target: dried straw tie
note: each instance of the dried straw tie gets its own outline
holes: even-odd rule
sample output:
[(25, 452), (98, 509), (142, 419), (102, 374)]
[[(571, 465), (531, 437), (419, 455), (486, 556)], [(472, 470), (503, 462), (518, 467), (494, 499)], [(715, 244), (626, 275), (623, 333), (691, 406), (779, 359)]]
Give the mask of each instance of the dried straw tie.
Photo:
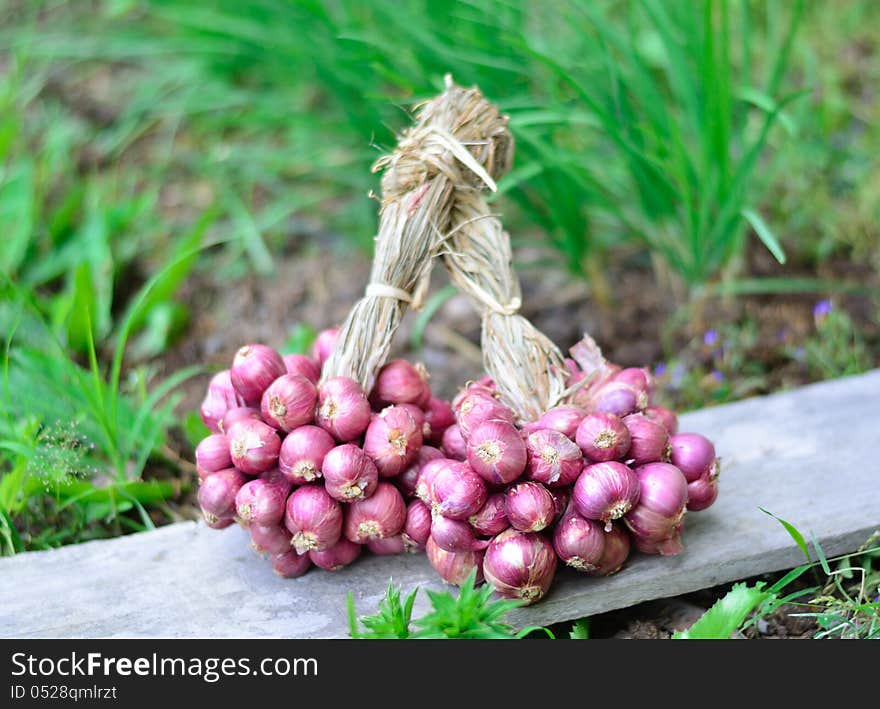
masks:
[(466, 89), (456, 86), (447, 76), (445, 92), (419, 107), (416, 125), (405, 131), (392, 155), (383, 157), (374, 164), (373, 171), (385, 170), (382, 179), (382, 203), (370, 282), (363, 297), (354, 305), (341, 329), (338, 344), (324, 368), (323, 380), (338, 376), (353, 377), (369, 393), (378, 370), (386, 361), (392, 340), (407, 306), (419, 307), (427, 289), (431, 266), (448, 233), (457, 189), (466, 186), (476, 194), (483, 188), (496, 189), (494, 180), (510, 168), (510, 135), (506, 129), (507, 119), (474, 88)]

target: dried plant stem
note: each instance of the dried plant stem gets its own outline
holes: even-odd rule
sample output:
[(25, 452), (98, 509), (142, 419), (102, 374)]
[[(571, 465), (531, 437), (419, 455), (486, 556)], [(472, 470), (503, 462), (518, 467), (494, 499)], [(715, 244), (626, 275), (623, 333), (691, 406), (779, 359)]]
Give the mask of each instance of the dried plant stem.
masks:
[(457, 191), (466, 187), (477, 195), (484, 188), (495, 189), (495, 180), (509, 169), (512, 146), (506, 118), (476, 90), (455, 86), (447, 76), (445, 92), (419, 107), (415, 125), (405, 131), (392, 155), (383, 157), (374, 164), (373, 171), (385, 170), (381, 181), (382, 203), (370, 282), (363, 297), (354, 305), (341, 329), (337, 347), (324, 367), (323, 379), (339, 376), (353, 377), (369, 393), (378, 370), (386, 361), (392, 340), (407, 306), (418, 307), (427, 288), (431, 267), (448, 234)]
[(518, 312), (521, 304), (520, 283), (513, 269), (510, 241), (497, 216), (490, 212), (489, 206), (481, 193), (465, 186), (458, 190), (447, 248), (441, 255), (454, 283), (469, 296), (482, 315), (482, 342), (484, 367), (496, 383), (501, 398), (523, 422), (536, 419), (546, 410), (562, 402), (569, 392), (566, 388), (566, 370), (562, 353), (547, 337)]

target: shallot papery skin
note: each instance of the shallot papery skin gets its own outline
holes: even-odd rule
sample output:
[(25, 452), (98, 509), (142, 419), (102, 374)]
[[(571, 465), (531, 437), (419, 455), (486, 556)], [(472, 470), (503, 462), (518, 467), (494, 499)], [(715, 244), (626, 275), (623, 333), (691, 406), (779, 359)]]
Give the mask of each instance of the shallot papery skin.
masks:
[(467, 443), (461, 433), (461, 428), (457, 423), (448, 427), (443, 433), (441, 447), (446, 456), (455, 460), (464, 461), (467, 457)]
[(317, 398), (317, 391), (315, 385), (304, 376), (297, 374), (285, 374), (273, 381), (265, 391), (261, 400), (261, 412), (263, 420), (270, 425), (283, 431), (288, 432), (300, 426), (311, 423), (314, 419), (315, 409)]
[(640, 550), (649, 542), (661, 542), (674, 536), (681, 525), (681, 521), (684, 509), (678, 514), (670, 516), (664, 515), (640, 504), (633, 508), (624, 518), (624, 522), (632, 533), (634, 541)]
[(688, 483), (688, 496), (687, 509), (690, 511), (700, 511), (708, 508), (714, 503), (718, 495), (718, 486), (717, 465), (713, 465), (710, 469), (697, 479)]
[(351, 541), (362, 544), (371, 539), (381, 539), (397, 535), (403, 530), (406, 520), (407, 508), (402, 496), (393, 484), (380, 481), (373, 495), (366, 499), (357, 500), (347, 505), (343, 532), (345, 537)]
[(526, 443), (528, 456), (527, 475), (530, 479), (549, 486), (569, 486), (576, 480), (582, 468), (583, 456), (579, 447), (562, 432), (550, 429), (542, 429), (529, 434)]
[(431, 492), (434, 479), (441, 469), (445, 468), (447, 463), (450, 459), (441, 457), (427, 462), (421, 467), (414, 491), (414, 495), (420, 500), (429, 505), (431, 504)]
[(411, 500), (407, 507), (406, 519), (403, 532), (403, 538), (408, 550), (423, 549), (430, 535), (431, 525), (431, 512), (429, 507), (425, 503), (420, 500)]
[(325, 550), (313, 550), (308, 552), (308, 556), (312, 563), (321, 568), (328, 571), (336, 571), (350, 564), (357, 559), (360, 554), (362, 549), (361, 545), (354, 543), (342, 536), (336, 544)]
[(248, 419), (262, 421), (262, 415), (258, 408), (242, 406), (238, 406), (228, 410), (224, 415), (219, 425), (221, 432), (228, 432), (234, 423)]
[(272, 556), (272, 567), (274, 572), (279, 576), (283, 578), (295, 578), (303, 575), (309, 570), (312, 564), (308, 554), (299, 555), (292, 549)]
[(282, 357), (286, 369), (288, 374), (298, 374), (305, 377), (314, 384), (317, 384), (320, 378), (321, 369), (317, 361), (309, 356), (298, 354), (289, 354)]
[(292, 536), (288, 530), (282, 524), (275, 524), (264, 526), (253, 524), (249, 524), (248, 529), (251, 539), (251, 544), (255, 551), (259, 553), (280, 554), (290, 549)]
[(235, 467), (245, 473), (255, 475), (266, 471), (277, 466), (281, 445), (281, 441), (274, 428), (260, 421), (248, 419), (235, 422), (228, 430), (227, 435), (230, 445), (230, 455)]
[(688, 482), (693, 482), (709, 472), (715, 463), (716, 454), (714, 446), (706, 437), (696, 433), (679, 433), (670, 437), (669, 443), (670, 447), (670, 462), (681, 470)]
[(449, 402), (434, 396), (431, 396), (424, 410), (425, 416), (425, 423), (430, 429), (430, 434), (427, 439), (429, 443), (441, 446), (444, 432), (455, 423), (455, 414)]
[(643, 505), (660, 514), (669, 517), (674, 517), (681, 514), (687, 501), (687, 481), (679, 469), (673, 465), (666, 463), (652, 463), (636, 468), (634, 471), (639, 481), (640, 487), (639, 505)]
[(643, 368), (631, 368), (625, 368), (616, 373), (612, 377), (613, 381), (626, 383), (636, 389), (648, 393), (653, 389), (653, 378), (647, 370)]
[(250, 344), (242, 347), (236, 352), (230, 372), (232, 385), (248, 406), (258, 406), (264, 392), (274, 380), (286, 373), (286, 368), (280, 354), (270, 347), (260, 344)]
[(238, 394), (233, 387), (229, 370), (224, 370), (214, 375), (210, 381), (205, 397), (200, 406), (200, 415), (206, 426), (214, 433), (223, 433), (222, 420), (227, 411), (242, 406), (245, 402)]
[(338, 542), (342, 534), (343, 512), (340, 504), (333, 499), (319, 483), (313, 483), (299, 488), (292, 493), (286, 502), (285, 525), (292, 535), (292, 544), (299, 554), (313, 550), (322, 551), (328, 549)]
[(673, 556), (683, 552), (683, 546), (681, 542), (681, 523), (672, 530), (671, 535), (659, 540), (642, 537), (633, 533), (632, 541), (637, 550), (643, 553), (650, 554), (658, 554), (664, 556)]
[(304, 425), (291, 431), (282, 441), (279, 456), (278, 465), (280, 470), (290, 482), (296, 485), (307, 484), (322, 476), (322, 468), (325, 457), (335, 446), (335, 441), (329, 433), (320, 427), (311, 425)]
[(363, 390), (357, 382), (347, 377), (336, 377), (319, 384), (316, 423), (329, 432), (340, 442), (349, 442), (361, 436), (370, 424), (371, 409)]
[(242, 486), (236, 495), (236, 517), (245, 524), (253, 524), (264, 526), (280, 523), (284, 515), (288, 493), (288, 489), (276, 483), (274, 484), (264, 479), (255, 479), (249, 481)]
[(507, 484), (517, 479), (524, 472), (527, 462), (527, 453), (526, 446), (518, 429), (508, 421), (484, 421), (473, 429), (467, 443), (467, 459), (471, 468), (487, 482), (495, 484)]
[(236, 468), (230, 468), (225, 470), (217, 471), (200, 481), (199, 489), (197, 495), (199, 504), (206, 520), (210, 523), (222, 519), (232, 518), (235, 513), (235, 499), (238, 492), (248, 479)]
[(505, 511), (511, 526), (519, 531), (532, 532), (538, 532), (548, 527), (554, 520), (556, 513), (556, 505), (550, 492), (541, 484), (534, 482), (523, 482), (512, 486), (506, 491)]
[(678, 422), (676, 414), (667, 408), (660, 406), (652, 405), (645, 409), (644, 415), (650, 419), (664, 426), (669, 434), (671, 436), (677, 433), (678, 427)]
[(321, 331), (317, 336), (312, 347), (312, 356), (321, 367), (332, 353), (337, 344), (340, 332), (340, 328), (330, 328)]
[(353, 444), (344, 444), (334, 448), (325, 455), (322, 466), (325, 488), (330, 496), (342, 502), (351, 502), (369, 497), (374, 494), (378, 483), (379, 476), (375, 465), (362, 449)]
[(612, 575), (622, 569), (630, 553), (631, 545), (630, 536), (621, 524), (614, 524), (610, 532), (604, 532), (604, 551), (595, 568), (587, 572), (591, 575), (602, 576)]
[(573, 489), (573, 501), (578, 514), (587, 519), (600, 521), (606, 524), (605, 531), (610, 531), (612, 521), (621, 517), (638, 503), (640, 494), (640, 483), (634, 472), (624, 463), (609, 461), (585, 466)]
[(368, 549), (375, 554), (380, 555), (395, 555), (408, 551), (402, 533), (391, 537), (380, 539), (369, 539), (366, 544)]
[(423, 366), (413, 364), (403, 359), (396, 359), (390, 361), (380, 369), (370, 395), (371, 403), (378, 407), (382, 407), (392, 404), (416, 403), (422, 400), (426, 400), (427, 374)]
[(613, 414), (595, 412), (585, 416), (578, 427), (575, 438), (580, 449), (585, 457), (592, 462), (602, 462), (623, 459), (629, 450), (631, 441), (630, 431), (619, 418)]
[(499, 492), (490, 495), (481, 509), (475, 514), (468, 517), (468, 522), (478, 534), (489, 537), (497, 535), (507, 529), (510, 525), (506, 512), (506, 499), (504, 493)]
[(630, 433), (631, 443), (625, 459), (633, 461), (633, 465), (638, 466), (649, 463), (662, 461), (668, 459), (669, 447), (669, 436), (664, 426), (649, 419), (642, 414), (633, 414), (625, 417), (622, 421)]
[(373, 418), (365, 433), (363, 449), (375, 464), (381, 477), (394, 477), (403, 472), (415, 459), (423, 440), (421, 427), (407, 410), (401, 406), (389, 406)]
[(606, 535), (601, 526), (593, 520), (586, 519), (576, 514), (566, 515), (555, 528), (553, 534), (553, 545), (556, 553), (563, 562), (579, 571), (594, 572), (598, 570), (601, 559), (605, 549)]
[(568, 509), (571, 501), (571, 493), (569, 489), (565, 488), (550, 488), (550, 493), (553, 498), (555, 507), (555, 512), (554, 521), (558, 521), (565, 513)]
[(487, 421), (501, 421), (514, 424), (514, 414), (510, 409), (502, 404), (492, 396), (478, 390), (472, 390), (461, 401), (457, 411), (457, 419), (462, 437), (467, 441), (472, 431)]
[(440, 515), (433, 515), (431, 530), (431, 537), (440, 548), (451, 552), (470, 551), (483, 549), (488, 545), (488, 541), (479, 540), (475, 538), (473, 528), (466, 521), (449, 519)]
[(553, 548), (549, 541), (541, 534), (524, 532), (511, 529), (502, 533), (493, 539), (486, 550), (483, 562), (483, 575), (500, 596), (522, 600), (526, 604), (531, 604), (541, 599), (548, 591), (552, 583), (556, 568), (557, 558)]
[(394, 479), (398, 487), (406, 497), (418, 496), (416, 493), (418, 482), (422, 467), (429, 461), (443, 458), (444, 454), (438, 449), (424, 444), (419, 450), (415, 461), (402, 473)]
[(487, 490), (484, 482), (467, 464), (445, 459), (433, 461), (426, 466), (425, 471), (435, 465), (438, 466), (429, 486), (430, 501), (433, 512), (454, 519), (466, 519), (480, 510), (487, 500)]
[(482, 582), (483, 578), (482, 566), (485, 552), (481, 550), (461, 552), (450, 552), (439, 548), (430, 537), (426, 544), (426, 555), (431, 565), (442, 579), (447, 583), (459, 586), (463, 584), (470, 574), (476, 569), (476, 583)]
[(230, 455), (228, 438), (222, 434), (211, 434), (202, 440), (195, 449), (195, 461), (199, 477), (203, 478), (212, 473), (232, 467), (232, 460)]
[(571, 406), (557, 406), (547, 411), (535, 421), (524, 425), (523, 429), (529, 433), (547, 429), (557, 431), (573, 440), (578, 427), (585, 414), (584, 410), (579, 407)]

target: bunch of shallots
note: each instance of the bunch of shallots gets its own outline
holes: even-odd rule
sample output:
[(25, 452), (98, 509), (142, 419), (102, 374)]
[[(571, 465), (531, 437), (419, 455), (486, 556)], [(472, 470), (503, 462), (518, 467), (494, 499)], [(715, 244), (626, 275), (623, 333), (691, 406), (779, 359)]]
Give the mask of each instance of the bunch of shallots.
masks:
[(335, 345), (337, 330), (326, 330), (318, 337), (311, 356), (281, 355), (266, 345), (245, 345), (236, 354), (231, 368), (212, 377), (200, 414), (212, 432), (195, 450), (200, 483), (198, 499), (204, 518), (210, 527), (221, 529), (237, 522), (249, 530), (254, 549), (270, 557), (274, 570), (281, 576), (294, 577), (305, 573), (312, 564), (332, 571), (348, 564), (360, 555), (363, 545), (378, 555), (424, 550), (432, 524), (428, 506), (414, 497), (418, 472), (425, 462), (443, 455), (436, 446), (455, 419), (449, 403), (432, 396), (423, 367), (400, 359), (390, 361), (379, 370), (369, 398), (355, 380), (339, 376), (321, 381), (322, 366)]
[[(457, 422), (446, 429), (442, 439), (443, 458), (423, 463), (415, 492), (431, 508), (431, 532), (426, 549), (432, 565), (447, 582), (460, 583), (474, 567), (503, 596), (534, 602), (547, 593), (559, 561), (589, 575), (609, 575), (621, 569), (633, 546), (644, 553), (674, 555), (682, 551), (681, 536), (685, 511), (706, 509), (717, 499), (718, 463), (712, 443), (698, 433), (678, 433), (675, 413), (650, 403), (654, 383), (646, 370), (605, 365), (601, 379), (574, 391), (569, 404), (554, 407), (535, 421), (518, 426), (514, 412), (500, 401), (494, 383), (488, 377), (466, 386), (452, 402)], [(585, 375), (574, 361), (567, 360), (572, 385)]]

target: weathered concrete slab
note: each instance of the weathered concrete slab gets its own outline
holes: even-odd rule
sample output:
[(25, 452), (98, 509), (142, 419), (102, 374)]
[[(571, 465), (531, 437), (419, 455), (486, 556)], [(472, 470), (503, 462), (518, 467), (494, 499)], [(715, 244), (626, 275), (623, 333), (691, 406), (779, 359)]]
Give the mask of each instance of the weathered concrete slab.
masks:
[[(674, 558), (636, 556), (623, 572), (604, 580), (561, 572), (551, 594), (541, 604), (515, 612), (514, 622), (546, 624), (588, 615), (797, 565), (804, 558), (780, 525), (757, 508), (764, 507), (806, 532), (812, 531), (831, 555), (855, 550), (880, 524), (880, 463), (870, 453), (880, 441), (880, 371), (696, 412), (682, 417), (682, 430), (696, 430), (712, 437), (724, 459), (720, 500), (710, 510), (686, 517), (685, 552)], [(281, 580), (248, 549), (246, 533), (235, 527), (219, 533), (191, 522), (122, 538), (0, 559), (0, 637), (346, 637), (345, 595), (352, 589), (360, 611), (373, 611), (391, 578), (406, 588), (440, 586), (423, 556), (371, 557), (335, 574), (315, 570), (297, 580)]]

